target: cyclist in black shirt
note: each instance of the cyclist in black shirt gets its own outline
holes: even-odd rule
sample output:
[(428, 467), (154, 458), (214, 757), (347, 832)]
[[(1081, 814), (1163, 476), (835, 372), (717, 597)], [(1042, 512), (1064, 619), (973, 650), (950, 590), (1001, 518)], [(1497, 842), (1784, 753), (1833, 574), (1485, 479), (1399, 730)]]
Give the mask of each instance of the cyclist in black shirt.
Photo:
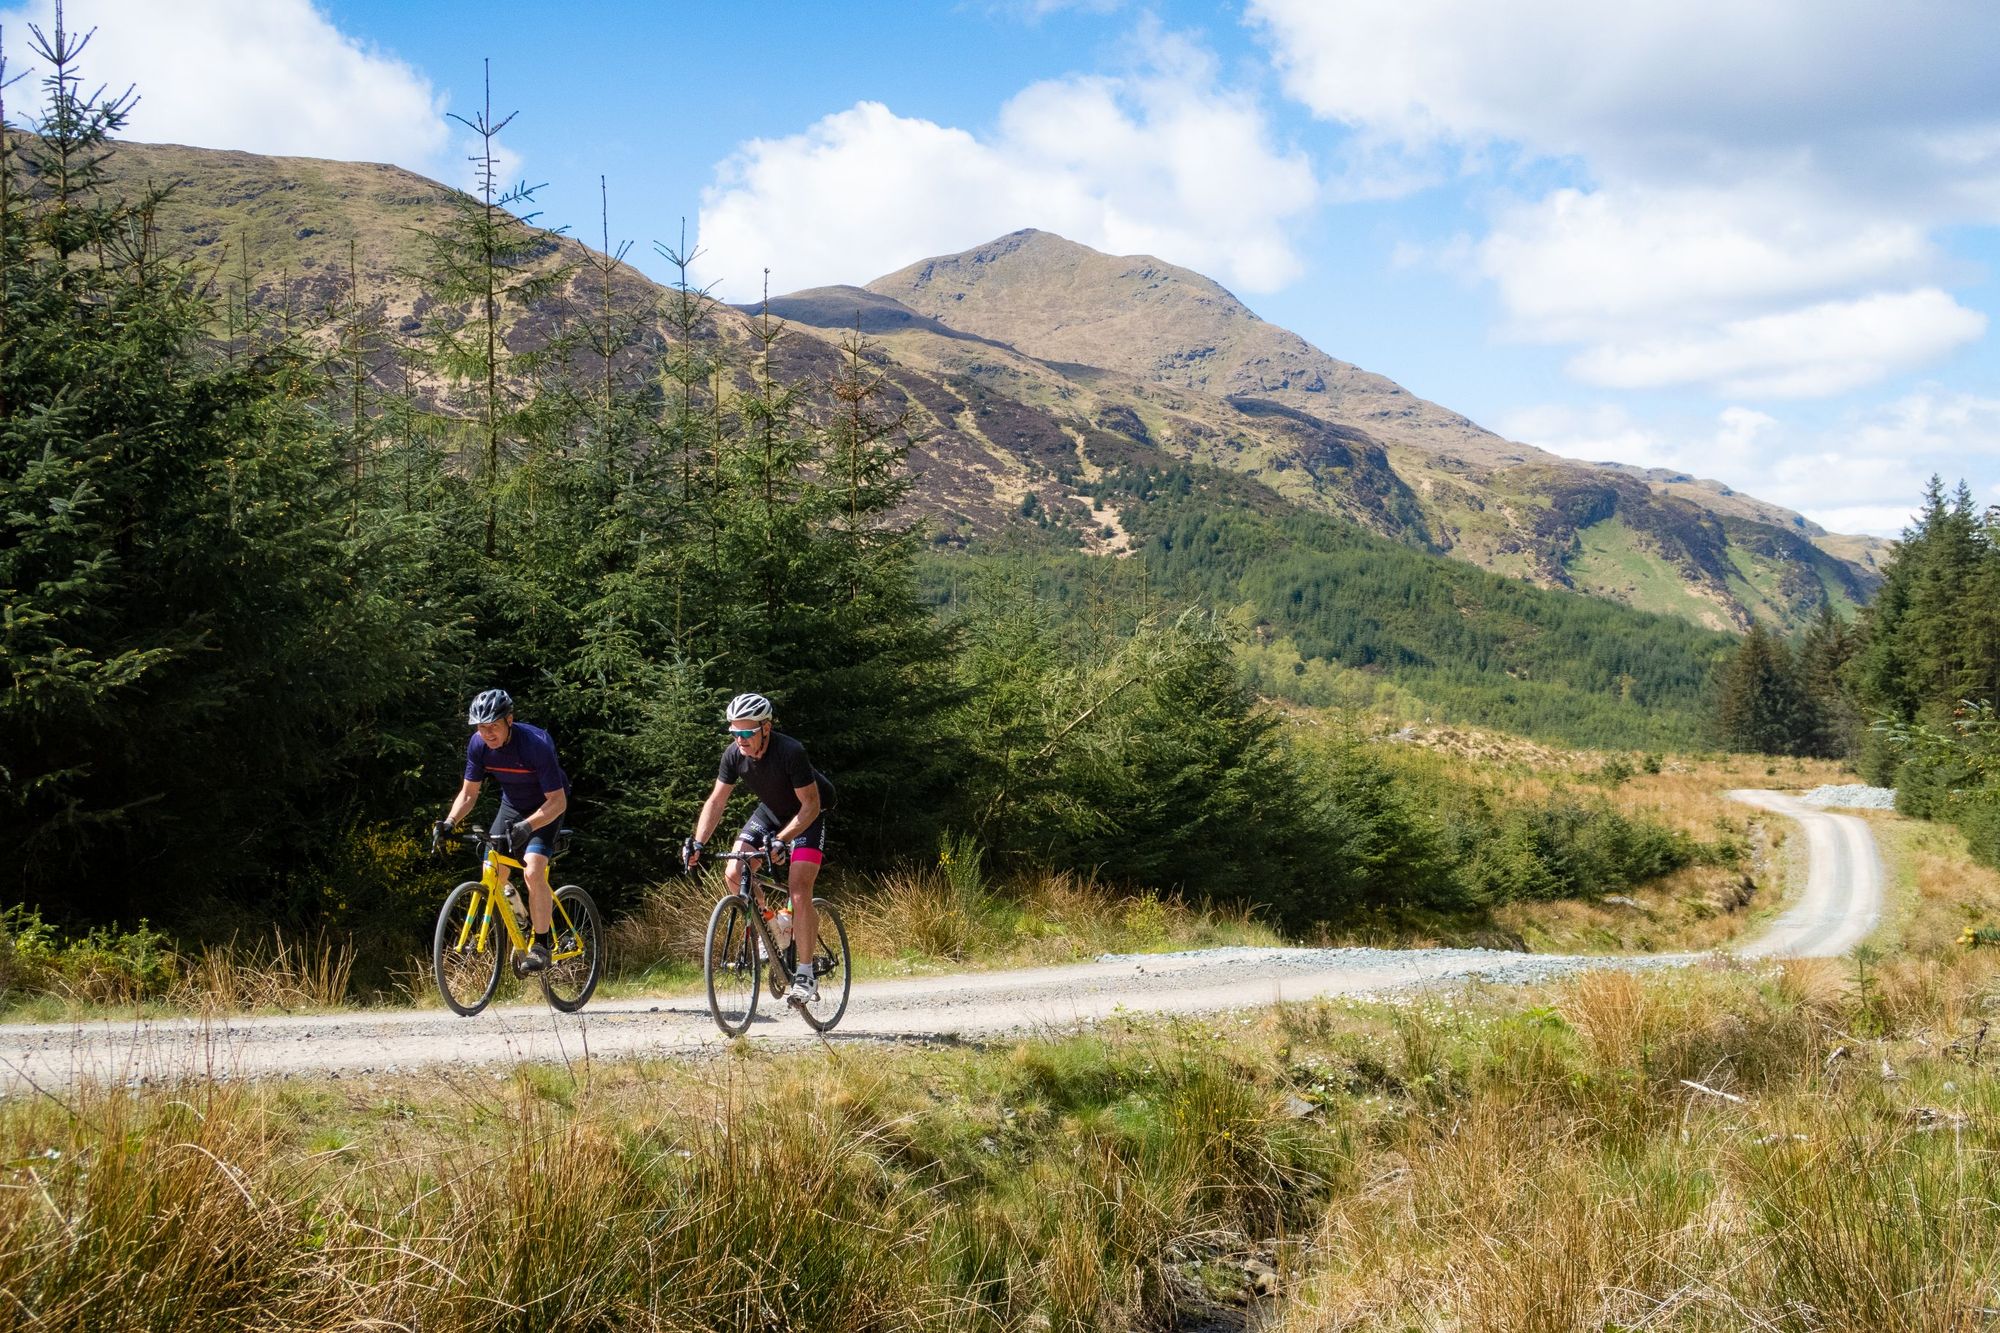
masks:
[[(732, 739), (723, 752), (715, 785), (699, 813), (693, 837), (683, 846), (684, 861), (691, 869), (720, 823), (736, 784), (747, 780), (760, 802), (736, 840), (738, 851), (768, 847), (773, 869), (789, 860), (787, 883), (791, 895), (794, 939), (800, 942), (800, 958), (810, 959), (818, 925), (811, 895), (823, 861), (826, 814), (832, 803), (832, 784), (814, 768), (802, 743), (774, 730), (774, 710), (769, 700), (758, 693), (743, 693), (731, 701), (724, 716)], [(796, 1005), (817, 1000), (816, 979), (810, 966), (798, 968), (787, 1000)], [(725, 874), (732, 892), (740, 888), (741, 862), (729, 862)]]

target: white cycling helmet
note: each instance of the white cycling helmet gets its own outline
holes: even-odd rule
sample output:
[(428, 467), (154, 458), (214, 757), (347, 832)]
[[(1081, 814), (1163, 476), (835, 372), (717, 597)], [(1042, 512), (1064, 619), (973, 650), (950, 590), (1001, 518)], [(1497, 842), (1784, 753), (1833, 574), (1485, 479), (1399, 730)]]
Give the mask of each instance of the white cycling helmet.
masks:
[(758, 693), (750, 692), (741, 694), (731, 700), (724, 713), (724, 722), (740, 719), (757, 722), (769, 721), (774, 716), (774, 709), (769, 699)]

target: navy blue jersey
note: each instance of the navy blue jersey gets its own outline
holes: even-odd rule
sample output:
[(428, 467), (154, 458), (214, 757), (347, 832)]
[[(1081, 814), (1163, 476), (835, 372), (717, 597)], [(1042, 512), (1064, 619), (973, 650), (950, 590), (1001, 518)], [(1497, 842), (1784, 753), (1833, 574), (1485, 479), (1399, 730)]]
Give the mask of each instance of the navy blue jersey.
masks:
[(490, 749), (476, 731), (469, 739), (464, 777), (468, 781), (480, 781), (490, 774), (495, 778), (507, 803), (525, 816), (540, 808), (548, 792), (562, 790), (567, 796), (571, 786), (561, 767), (553, 738), (540, 728), (514, 722), (505, 745)]

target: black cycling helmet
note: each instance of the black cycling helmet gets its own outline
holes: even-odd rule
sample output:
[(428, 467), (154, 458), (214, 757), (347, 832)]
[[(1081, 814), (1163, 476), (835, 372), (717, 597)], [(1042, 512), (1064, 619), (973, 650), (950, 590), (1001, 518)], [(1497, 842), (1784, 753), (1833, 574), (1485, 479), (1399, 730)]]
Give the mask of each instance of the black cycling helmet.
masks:
[(470, 704), (467, 720), (469, 727), (501, 721), (513, 713), (514, 705), (510, 695), (502, 689), (494, 688), (481, 692)]

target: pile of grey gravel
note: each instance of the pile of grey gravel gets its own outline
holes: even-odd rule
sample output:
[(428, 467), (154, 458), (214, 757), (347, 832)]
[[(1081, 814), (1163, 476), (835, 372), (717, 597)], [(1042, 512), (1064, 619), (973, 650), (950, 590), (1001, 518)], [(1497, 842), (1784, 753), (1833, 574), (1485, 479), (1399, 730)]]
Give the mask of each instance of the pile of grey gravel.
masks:
[(1796, 798), (1803, 804), (1824, 807), (1894, 809), (1895, 789), (1856, 784), (1820, 786)]

